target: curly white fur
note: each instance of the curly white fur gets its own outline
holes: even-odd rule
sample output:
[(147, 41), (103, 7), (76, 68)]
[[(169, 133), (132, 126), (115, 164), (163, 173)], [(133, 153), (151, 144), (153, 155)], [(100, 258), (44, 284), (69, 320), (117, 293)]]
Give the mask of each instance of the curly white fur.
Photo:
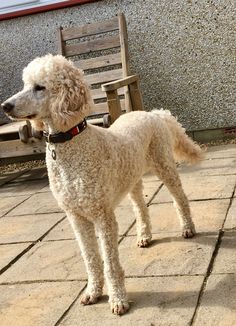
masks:
[[(109, 294), (109, 299), (112, 311), (117, 314), (123, 314), (129, 308), (124, 283), (124, 274), (119, 261), (118, 246), (118, 229), (114, 213), (115, 208), (125, 195), (129, 193), (132, 200), (137, 221), (138, 246), (147, 246), (151, 239), (151, 229), (148, 211), (142, 195), (142, 175), (151, 169), (167, 186), (173, 197), (183, 229), (183, 236), (192, 237), (195, 232), (190, 213), (188, 201), (183, 191), (176, 167), (173, 155), (190, 162), (197, 161), (201, 158), (201, 149), (188, 138), (181, 126), (169, 112), (156, 110), (151, 112), (133, 112), (125, 114), (115, 121), (109, 129), (88, 125), (87, 129), (70, 141), (57, 144), (48, 144), (46, 152), (46, 159), (51, 189), (60, 206), (67, 214), (78, 240), (88, 273), (88, 284), (87, 289), (81, 300), (82, 304), (90, 304), (95, 302), (102, 293), (103, 283), (103, 265), (99, 253), (95, 233), (95, 229), (100, 238), (104, 264), (104, 268)], [(6, 101), (14, 105), (14, 109), (8, 114), (17, 119), (27, 118), (33, 120), (36, 126), (45, 128), (51, 133), (68, 130), (80, 122), (89, 112), (93, 104), (88, 87), (83, 79), (83, 74), (70, 62), (61, 56), (48, 55), (34, 60), (23, 71), (24, 89)], [(56, 152), (56, 160), (52, 159), (52, 149)]]

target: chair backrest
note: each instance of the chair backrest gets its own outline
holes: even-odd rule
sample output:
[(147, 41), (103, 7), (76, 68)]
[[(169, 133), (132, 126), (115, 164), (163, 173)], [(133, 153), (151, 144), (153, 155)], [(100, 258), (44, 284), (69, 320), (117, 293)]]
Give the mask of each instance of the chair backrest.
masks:
[[(128, 43), (126, 23), (124, 14), (120, 13), (114, 18), (100, 22), (65, 29), (60, 26), (59, 33), (59, 52), (66, 57), (72, 59), (78, 68), (84, 70), (86, 80), (91, 86), (91, 91), (95, 106), (95, 110), (92, 114), (100, 114), (107, 113), (108, 111), (106, 100), (106, 94), (101, 89), (101, 84), (119, 79), (128, 76), (129, 74)], [(128, 95), (124, 88), (118, 91), (121, 99), (121, 108), (125, 110), (125, 101), (124, 97)]]

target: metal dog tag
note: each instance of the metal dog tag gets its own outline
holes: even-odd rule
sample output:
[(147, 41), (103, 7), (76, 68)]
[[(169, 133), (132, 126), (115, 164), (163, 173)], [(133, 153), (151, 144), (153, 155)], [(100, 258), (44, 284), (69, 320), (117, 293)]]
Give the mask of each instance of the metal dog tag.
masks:
[(52, 150), (51, 154), (54, 161), (55, 159), (56, 161), (56, 154), (55, 150)]

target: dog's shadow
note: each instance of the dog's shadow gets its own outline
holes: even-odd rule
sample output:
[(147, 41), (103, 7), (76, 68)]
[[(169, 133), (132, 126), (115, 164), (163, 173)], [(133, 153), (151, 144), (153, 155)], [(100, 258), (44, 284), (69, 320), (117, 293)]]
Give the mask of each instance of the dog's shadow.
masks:
[[(147, 249), (161, 244), (175, 242), (185, 242), (192, 241), (199, 244), (204, 245), (208, 245), (211, 243), (217, 242), (218, 238), (219, 232), (215, 231), (216, 232), (199, 232), (192, 238), (184, 238), (181, 236), (176, 235), (176, 233), (171, 236), (164, 236), (160, 233), (156, 233), (155, 236), (156, 238), (152, 240)], [(221, 243), (220, 248), (224, 248), (235, 249), (236, 251), (235, 241), (234, 241), (236, 233), (236, 229), (232, 229), (230, 230), (224, 231), (223, 238), (224, 241)]]
[[(188, 290), (188, 285), (183, 286), (183, 290), (179, 290), (178, 281), (179, 276), (176, 280), (175, 285), (171, 287), (168, 279), (160, 281), (162, 282), (166, 282), (166, 287), (170, 289), (169, 291), (155, 291), (155, 281), (157, 281), (156, 277), (152, 279), (153, 285), (153, 291), (139, 291), (139, 279), (135, 279), (137, 283), (137, 292), (129, 291), (129, 285), (127, 289), (130, 307), (128, 314), (136, 314), (140, 309), (151, 308), (170, 310), (171, 309), (195, 308), (196, 307), (201, 285), (195, 290)], [(229, 309), (235, 309), (235, 303), (230, 299), (230, 295), (222, 297), (222, 293), (224, 293), (227, 288), (229, 292), (232, 288), (232, 284), (235, 284), (236, 279), (235, 275), (229, 274), (225, 275), (217, 275), (218, 279), (216, 278), (214, 287), (205, 290), (201, 306), (212, 307), (220, 306)], [(103, 306), (107, 305), (108, 299), (108, 295), (103, 295), (97, 304)]]

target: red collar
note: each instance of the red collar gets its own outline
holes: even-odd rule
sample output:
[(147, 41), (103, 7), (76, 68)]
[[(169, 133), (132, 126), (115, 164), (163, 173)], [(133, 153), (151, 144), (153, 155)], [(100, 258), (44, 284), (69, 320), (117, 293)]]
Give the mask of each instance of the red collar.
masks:
[(87, 125), (87, 123), (85, 119), (83, 121), (76, 126), (72, 128), (66, 132), (65, 133), (61, 132), (56, 134), (50, 134), (47, 132), (45, 132), (43, 133), (48, 143), (63, 143), (70, 140), (75, 136), (79, 134), (86, 129)]

